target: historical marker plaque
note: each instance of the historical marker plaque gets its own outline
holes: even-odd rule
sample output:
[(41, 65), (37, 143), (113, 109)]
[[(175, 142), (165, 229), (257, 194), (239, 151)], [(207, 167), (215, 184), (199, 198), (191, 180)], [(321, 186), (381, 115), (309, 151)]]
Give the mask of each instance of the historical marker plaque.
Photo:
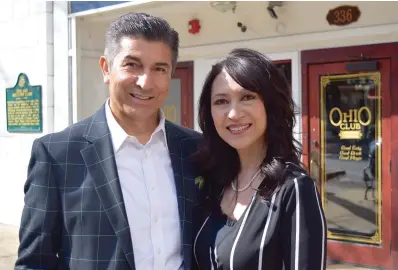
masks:
[(36, 86), (32, 86), (29, 84), (29, 80), (26, 74), (20, 72), (16, 85), (12, 88), (6, 88), (6, 100), (7, 128), (8, 132), (18, 133), (31, 133), (42, 132), (42, 88), (40, 85)]

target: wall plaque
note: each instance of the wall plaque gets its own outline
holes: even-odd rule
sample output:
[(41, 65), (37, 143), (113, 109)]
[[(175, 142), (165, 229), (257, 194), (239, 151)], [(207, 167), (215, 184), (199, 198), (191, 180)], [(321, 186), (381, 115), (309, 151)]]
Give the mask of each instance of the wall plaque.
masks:
[(358, 21), (359, 17), (360, 17), (361, 13), (358, 7), (356, 6), (343, 5), (329, 10), (329, 11), (326, 18), (329, 24), (332, 25), (343, 26), (348, 25), (354, 22)]
[(29, 80), (26, 74), (20, 72), (16, 85), (12, 88), (6, 88), (6, 103), (7, 125), (8, 132), (31, 133), (42, 132), (42, 88), (40, 85), (36, 86), (32, 86), (29, 84)]

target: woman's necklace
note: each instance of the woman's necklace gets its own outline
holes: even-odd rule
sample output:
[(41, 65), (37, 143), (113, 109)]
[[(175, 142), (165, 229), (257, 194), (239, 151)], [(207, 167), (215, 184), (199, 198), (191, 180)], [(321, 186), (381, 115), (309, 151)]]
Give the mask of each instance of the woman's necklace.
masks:
[(231, 183), (231, 186), (233, 190), (237, 192), (241, 192), (247, 190), (251, 185), (253, 183), (257, 176), (260, 172), (262, 170), (258, 169), (256, 173), (253, 176), (249, 183), (244, 187), (240, 189), (237, 189), (233, 180)]

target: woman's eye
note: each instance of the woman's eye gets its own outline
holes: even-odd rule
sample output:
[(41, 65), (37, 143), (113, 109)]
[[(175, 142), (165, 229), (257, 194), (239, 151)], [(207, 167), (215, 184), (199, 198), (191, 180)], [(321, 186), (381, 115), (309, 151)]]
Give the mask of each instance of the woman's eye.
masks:
[(246, 95), (241, 99), (245, 101), (254, 99), (257, 98), (253, 95)]
[(219, 99), (214, 102), (215, 105), (220, 105), (225, 104), (228, 102), (224, 99)]

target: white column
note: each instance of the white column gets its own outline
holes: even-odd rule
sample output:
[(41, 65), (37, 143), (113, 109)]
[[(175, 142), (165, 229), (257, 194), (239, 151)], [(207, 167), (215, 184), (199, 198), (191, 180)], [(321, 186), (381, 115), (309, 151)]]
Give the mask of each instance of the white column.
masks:
[(80, 88), (79, 77), (80, 55), (80, 46), (79, 31), (77, 28), (77, 23), (78, 17), (70, 17), (70, 41), (71, 47), (69, 51), (69, 56), (71, 56), (71, 82), (72, 84), (71, 89), (72, 113), (72, 122), (75, 123), (79, 120), (79, 111), (80, 113), (79, 105), (80, 103), (78, 102), (79, 98), (79, 90)]
[[(53, 130), (54, 122), (54, 87), (53, 80), (54, 70), (53, 65), (54, 61), (53, 54), (53, 2), (21, 0), (15, 1), (0, 1), (0, 33), (1, 37), (0, 48), (0, 174), (0, 223), (10, 224), (18, 226), (20, 222), (22, 208), (24, 204), (23, 191), (27, 176), (27, 168), (30, 157), (33, 140)], [(43, 133), (11, 133), (7, 132), (5, 88), (14, 87), (18, 77), (19, 73), (25, 73), (28, 77), (31, 85), (42, 85)]]
[(54, 118), (54, 131), (59, 131), (71, 124), (72, 111), (70, 106), (71, 100), (69, 80), (68, 55), (69, 34), (68, 23), (68, 1), (54, 1), (53, 25), (54, 41), (54, 107), (55, 111)]

